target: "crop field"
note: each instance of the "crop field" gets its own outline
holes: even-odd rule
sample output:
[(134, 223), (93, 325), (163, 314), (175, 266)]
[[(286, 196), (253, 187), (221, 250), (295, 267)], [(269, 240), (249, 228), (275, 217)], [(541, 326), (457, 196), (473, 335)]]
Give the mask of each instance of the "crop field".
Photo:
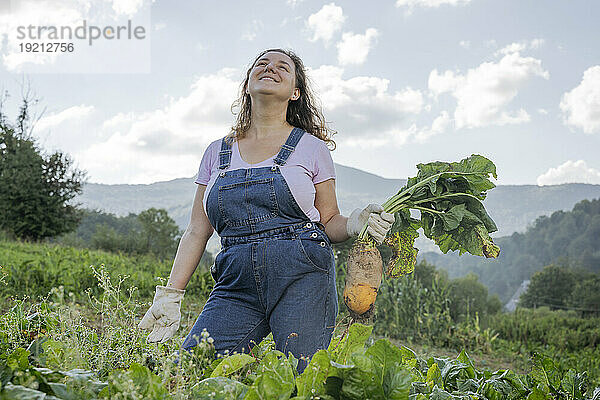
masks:
[[(497, 365), (481, 366), (480, 348), (448, 349), (438, 356), (424, 351), (422, 345), (414, 352), (407, 340), (382, 337), (386, 327), (348, 324), (348, 315), (342, 312), (330, 346), (314, 355), (305, 371), (299, 376), (294, 368), (298, 361), (292, 355), (278, 352), (270, 335), (254, 348), (251, 354), (235, 354), (215, 359), (209, 331), (204, 333), (199, 346), (191, 353), (183, 352), (178, 363), (173, 362), (185, 335), (194, 321), (212, 287), (212, 279), (204, 266), (197, 271), (189, 286), (191, 295), (184, 301), (182, 325), (174, 339), (162, 344), (146, 343), (147, 332), (137, 329), (137, 323), (151, 298), (156, 276), (166, 276), (171, 266), (167, 263), (156, 263), (150, 258), (135, 258), (90, 250), (3, 241), (0, 246), (2, 313), (0, 320), (0, 375), (2, 387), (1, 399), (289, 399), (600, 399), (600, 389), (596, 389), (597, 376), (567, 364), (545, 351), (532, 351), (516, 371)], [(518, 350), (510, 347), (514, 342), (496, 338), (488, 351), (494, 352), (497, 343), (502, 343), (505, 353)], [(510, 324), (504, 320), (502, 329), (509, 330)], [(391, 293), (383, 291), (381, 302)]]

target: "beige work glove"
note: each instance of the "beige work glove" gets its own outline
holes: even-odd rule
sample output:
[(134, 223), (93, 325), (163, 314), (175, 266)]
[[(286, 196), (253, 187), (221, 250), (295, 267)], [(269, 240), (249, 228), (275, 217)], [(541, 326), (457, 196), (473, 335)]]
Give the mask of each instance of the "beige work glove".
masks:
[(172, 287), (156, 286), (156, 290), (152, 305), (147, 311), (138, 326), (138, 328), (152, 330), (147, 339), (148, 342), (159, 342), (163, 343), (173, 336), (179, 327), (181, 315), (180, 310), (181, 301), (186, 290), (177, 289)]
[(382, 205), (372, 203), (363, 209), (358, 208), (353, 211), (349, 217), (347, 223), (347, 234), (352, 237), (358, 236), (365, 224), (368, 224), (367, 231), (375, 240), (377, 244), (381, 244), (385, 238), (395, 220), (394, 214), (385, 212), (384, 213)]

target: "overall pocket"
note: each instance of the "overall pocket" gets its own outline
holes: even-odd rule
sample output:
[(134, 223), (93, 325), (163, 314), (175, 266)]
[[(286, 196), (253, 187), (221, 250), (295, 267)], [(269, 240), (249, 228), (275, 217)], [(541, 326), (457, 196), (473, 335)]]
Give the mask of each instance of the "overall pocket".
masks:
[(326, 273), (328, 273), (334, 256), (330, 241), (324, 232), (318, 229), (314, 229), (312, 230), (304, 231), (299, 234), (297, 240), (300, 251), (306, 260), (307, 263), (317, 270)]
[(248, 225), (274, 218), (278, 215), (278, 208), (274, 185), (272, 177), (253, 180), (246, 180), (236, 183), (218, 186), (218, 201), (219, 209), (225, 223), (231, 227)]
[(221, 272), (221, 265), (220, 267), (222, 257), (225, 250), (226, 249), (221, 249), (221, 251), (216, 255), (213, 263), (210, 268), (210, 273), (212, 277), (215, 282), (218, 282), (220, 277)]

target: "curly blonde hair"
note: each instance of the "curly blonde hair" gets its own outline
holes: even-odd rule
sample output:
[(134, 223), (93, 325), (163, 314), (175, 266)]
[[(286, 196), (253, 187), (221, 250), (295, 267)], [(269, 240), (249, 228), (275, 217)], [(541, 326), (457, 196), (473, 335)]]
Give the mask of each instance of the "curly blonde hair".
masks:
[[(296, 86), (300, 91), (300, 96), (297, 100), (288, 102), (286, 117), (286, 121), (291, 125), (300, 128), (326, 142), (330, 150), (334, 150), (336, 146), (335, 142), (331, 137), (338, 132), (326, 127), (326, 122), (318, 105), (317, 107), (317, 100), (312, 92), (310, 80), (306, 74), (304, 65), (301, 59), (292, 51), (278, 48), (263, 50), (254, 60), (246, 72), (246, 77), (240, 87), (240, 95), (233, 103), (231, 107), (232, 114), (237, 115), (236, 123), (231, 127), (231, 131), (227, 136), (227, 140), (231, 141), (235, 138), (239, 139), (245, 137), (248, 130), (251, 124), (251, 113), (252, 111), (250, 94), (246, 93), (251, 70), (257, 61), (267, 52), (279, 52), (285, 54), (290, 57), (295, 66), (295, 78)], [(233, 109), (238, 107), (241, 109), (237, 114)]]

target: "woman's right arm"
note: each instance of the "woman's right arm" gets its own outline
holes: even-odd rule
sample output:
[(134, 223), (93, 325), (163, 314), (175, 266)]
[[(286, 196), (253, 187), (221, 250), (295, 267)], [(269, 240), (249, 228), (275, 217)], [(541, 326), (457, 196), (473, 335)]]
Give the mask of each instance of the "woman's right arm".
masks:
[(179, 289), (185, 289), (191, 277), (198, 265), (205, 249), (208, 240), (212, 235), (214, 230), (207, 217), (203, 203), (203, 197), (206, 189), (206, 185), (198, 184), (193, 203), (190, 222), (183, 235), (180, 241), (174, 261), (167, 286)]

